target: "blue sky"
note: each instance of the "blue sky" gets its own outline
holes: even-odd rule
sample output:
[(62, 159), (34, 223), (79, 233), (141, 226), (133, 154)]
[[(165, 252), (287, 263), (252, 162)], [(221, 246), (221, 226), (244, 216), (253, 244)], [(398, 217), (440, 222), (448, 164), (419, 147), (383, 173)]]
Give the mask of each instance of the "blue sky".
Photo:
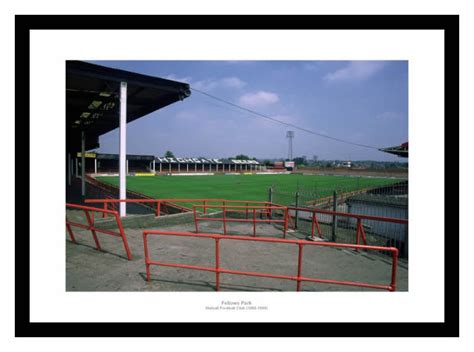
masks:
[[(408, 141), (408, 61), (90, 61), (96, 64), (189, 83), (193, 87), (233, 103), (269, 116), (322, 134), (357, 143), (378, 147), (394, 146)], [(131, 154), (153, 154), (159, 156), (170, 150), (177, 156), (221, 158), (243, 154), (259, 158), (286, 158), (288, 151), (287, 131), (291, 128), (239, 110), (193, 91), (189, 98), (164, 108), (129, 124), (127, 130), (128, 135), (127, 152)], [(293, 144), (293, 156), (305, 156), (311, 159), (316, 154), (319, 160), (330, 159), (396, 161), (404, 162), (408, 160), (370, 149), (337, 142), (292, 128), (296, 132)], [(118, 129), (100, 137), (99, 152), (118, 153)]]

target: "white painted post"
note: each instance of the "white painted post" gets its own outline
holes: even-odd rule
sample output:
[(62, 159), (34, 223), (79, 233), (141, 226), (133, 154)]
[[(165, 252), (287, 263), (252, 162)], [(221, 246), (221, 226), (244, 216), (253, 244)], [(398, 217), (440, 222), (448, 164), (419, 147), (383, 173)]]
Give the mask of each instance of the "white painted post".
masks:
[(129, 173), (129, 161), (127, 158), (126, 163), (126, 175), (130, 174)]
[(85, 182), (85, 135), (84, 131), (82, 131), (81, 136), (81, 195), (84, 196), (86, 195)]
[(162, 172), (162, 165), (161, 161), (159, 165), (160, 173)]
[(246, 163), (245, 167), (245, 171), (248, 171), (248, 165)]
[(180, 173), (180, 164), (178, 161), (178, 173)]
[[(119, 135), (119, 198), (125, 200), (126, 198), (126, 173), (128, 173), (128, 162), (126, 159), (126, 136), (127, 114), (127, 82), (121, 82), (120, 87), (120, 112)], [(126, 202), (120, 202), (120, 216), (125, 218), (126, 214)]]
[(195, 172), (197, 172), (197, 163), (195, 163)]
[(204, 164), (202, 164), (202, 172), (204, 172)]
[(169, 161), (169, 173), (171, 173), (171, 164)]
[(153, 173), (157, 172), (155, 170), (155, 168), (156, 164), (155, 166), (155, 161), (154, 159), (152, 164), (153, 166)]
[(216, 164), (216, 172), (218, 172), (218, 168), (219, 164)]
[(235, 173), (237, 170), (237, 164), (235, 164)]
[(190, 164), (186, 163), (186, 172), (189, 173), (189, 165)]
[(212, 169), (212, 164), (209, 164), (209, 170), (211, 173)]
[(94, 158), (94, 173), (97, 174), (97, 160), (98, 159)]
[(243, 168), (242, 164), (240, 164), (240, 170), (242, 173), (242, 168)]

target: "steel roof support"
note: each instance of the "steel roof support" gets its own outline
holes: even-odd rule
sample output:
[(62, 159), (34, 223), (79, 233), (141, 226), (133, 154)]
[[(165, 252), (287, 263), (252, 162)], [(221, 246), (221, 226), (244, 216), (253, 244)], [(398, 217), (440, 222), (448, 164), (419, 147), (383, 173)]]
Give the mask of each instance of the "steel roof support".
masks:
[(81, 195), (85, 197), (86, 193), (85, 178), (85, 133), (83, 130), (81, 133)]
[[(120, 199), (126, 199), (126, 156), (126, 136), (127, 114), (127, 82), (121, 82), (120, 87), (120, 111), (119, 134), (119, 195)], [(126, 202), (120, 202), (120, 216), (125, 218), (126, 214)]]

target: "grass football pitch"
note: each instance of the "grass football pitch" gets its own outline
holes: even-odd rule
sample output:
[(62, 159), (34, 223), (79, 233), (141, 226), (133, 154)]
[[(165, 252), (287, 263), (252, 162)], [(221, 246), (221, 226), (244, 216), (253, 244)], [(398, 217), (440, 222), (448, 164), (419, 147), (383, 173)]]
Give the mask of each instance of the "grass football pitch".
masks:
[[(303, 192), (316, 194), (320, 197), (331, 195), (334, 190), (347, 192), (363, 188), (393, 184), (400, 181), (395, 179), (366, 177), (328, 176), (311, 175), (292, 174), (288, 175), (226, 175), (204, 176), (153, 176), (149, 177), (127, 176), (127, 189), (144, 194), (153, 198), (219, 198), (233, 200), (247, 200), (264, 201), (268, 200), (268, 189), (273, 186), (280, 192), (296, 192), (298, 189)], [(118, 186), (119, 177), (97, 177), (101, 181)]]

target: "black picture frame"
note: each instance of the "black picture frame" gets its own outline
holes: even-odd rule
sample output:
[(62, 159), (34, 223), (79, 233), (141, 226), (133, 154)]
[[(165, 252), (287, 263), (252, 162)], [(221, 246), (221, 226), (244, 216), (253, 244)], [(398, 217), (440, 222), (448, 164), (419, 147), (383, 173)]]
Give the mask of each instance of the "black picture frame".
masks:
[[(152, 337), (342, 337), (459, 337), (459, 225), (458, 221), (459, 207), (459, 15), (453, 15), (220, 15), (162, 15), (154, 16), (100, 15), (92, 16), (70, 15), (16, 15), (15, 22), (15, 170), (16, 175), (15, 192), (15, 293), (15, 337)], [(438, 323), (427, 322), (349, 323), (345, 322), (333, 323), (274, 322), (270, 323), (188, 323), (159, 323), (105, 322), (97, 323), (61, 322), (47, 323), (30, 321), (30, 269), (29, 253), (30, 249), (29, 204), (29, 164), (25, 169), (25, 160), (29, 160), (30, 142), (29, 137), (30, 79), (30, 30), (88, 30), (100, 30), (122, 29), (139, 30), (153, 29), (200, 30), (258, 30), (262, 29), (323, 30), (444, 30), (444, 57), (445, 111), (444, 117), (445, 155), (450, 157), (449, 173), (445, 165), (444, 203), (449, 205), (449, 229), (448, 239), (448, 221), (445, 221), (444, 300), (445, 321)], [(197, 329), (196, 324), (206, 324), (205, 329)], [(445, 205), (444, 215), (448, 218)]]

